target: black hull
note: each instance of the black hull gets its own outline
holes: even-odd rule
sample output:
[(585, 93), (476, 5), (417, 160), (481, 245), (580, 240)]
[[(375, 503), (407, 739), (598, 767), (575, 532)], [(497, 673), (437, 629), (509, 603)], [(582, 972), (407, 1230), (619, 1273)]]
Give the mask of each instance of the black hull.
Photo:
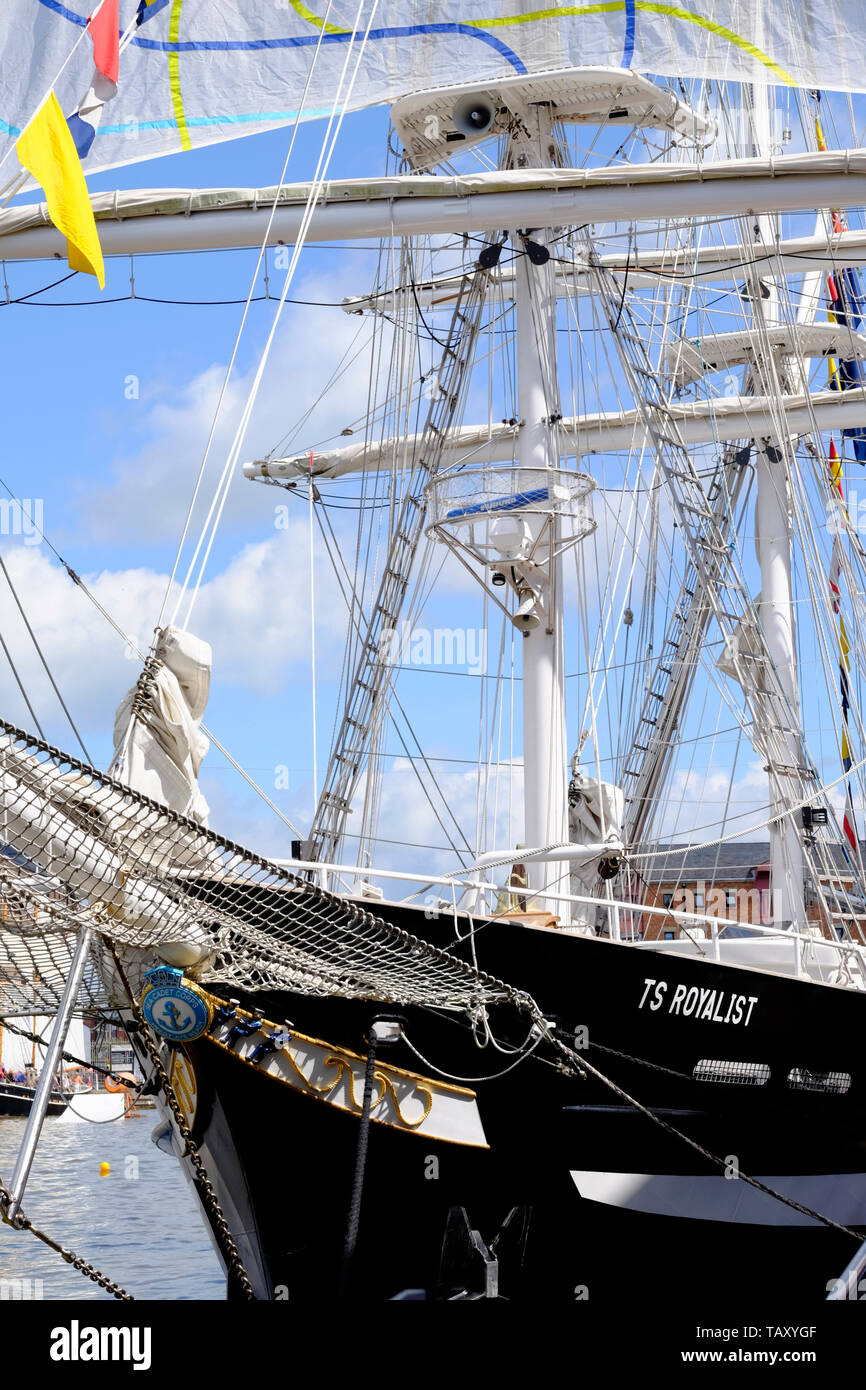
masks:
[[(29, 1115), (35, 1094), (35, 1087), (12, 1083), (0, 1082), (0, 1117), (21, 1116)], [(66, 1098), (52, 1097), (49, 1102), (46, 1114), (52, 1117), (62, 1115), (67, 1108), (68, 1102)]]
[[(616, 1303), (641, 1279), (670, 1279), (682, 1294), (697, 1277), (704, 1296), (765, 1291), (769, 1270), (784, 1270), (800, 1292), (819, 1301), (858, 1247), (855, 1239), (748, 1187), (736, 1173), (755, 1176), (847, 1226), (866, 1226), (866, 1070), (860, 1062), (866, 999), (854, 991), (611, 943), (498, 923), (476, 934), (478, 965), (530, 992), (566, 1040), (578, 1033), (583, 1058), (662, 1121), (727, 1163), (727, 1170), (636, 1109), (596, 1077), (564, 1075), (549, 1047), (495, 1080), (514, 1060), (489, 1046), (480, 1050), (464, 1020), (419, 1009), (404, 1009), (409, 1039), (433, 1067), (458, 1078), (491, 1077), (473, 1087), (489, 1148), (467, 1148), (373, 1122), (370, 1131), (359, 1241), (352, 1268), (354, 1298), (379, 1302), (415, 1288), (431, 1299), (478, 1286), (481, 1266), (453, 1226), (460, 1208), (488, 1246), (495, 1241), (501, 1294), (518, 1300), (573, 1301), (585, 1288), (592, 1301)], [(339, 1291), (359, 1127), (358, 1116), (286, 1087), (206, 1038), (186, 1048), (200, 1085), (195, 1132), (234, 1230), (249, 1233), (240, 1242), (259, 1297), (316, 1302)], [(375, 1007), (351, 1001), (262, 992), (240, 1002), (266, 1018), (359, 1053)], [(512, 1008), (496, 1007), (490, 1018), (496, 1039), (517, 1046), (526, 1035), (527, 1019)], [(426, 924), (421, 914), (405, 912), (400, 924), (443, 944), (453, 939), (453, 921)], [(382, 1061), (435, 1076), (403, 1042), (380, 1052)], [(698, 1063), (713, 1063), (727, 1080), (707, 1080)]]

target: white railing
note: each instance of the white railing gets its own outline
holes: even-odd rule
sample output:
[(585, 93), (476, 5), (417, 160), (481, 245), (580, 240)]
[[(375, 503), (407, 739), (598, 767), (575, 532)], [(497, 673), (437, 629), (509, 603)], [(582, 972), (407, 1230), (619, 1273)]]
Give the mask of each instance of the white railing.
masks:
[[(453, 915), (459, 937), (458, 914), (494, 918), (498, 899), (503, 893), (525, 900), (525, 912), (559, 912), (562, 924), (558, 930), (575, 932), (566, 924), (573, 919), (572, 904), (596, 912), (601, 909), (607, 914), (609, 939), (644, 949), (664, 949), (673, 944), (656, 938), (646, 940), (637, 931), (623, 932), (622, 921), (626, 914), (635, 921), (648, 916), (660, 916), (686, 927), (690, 924), (706, 928), (706, 936), (685, 935), (699, 951), (706, 945), (710, 959), (725, 963), (724, 947), (743, 937), (722, 939), (725, 929), (736, 928), (756, 940), (771, 938), (791, 948), (793, 973), (800, 978), (824, 978), (824, 969), (816, 958), (816, 946), (829, 951), (836, 962), (827, 972), (838, 977), (829, 983), (844, 983), (866, 991), (866, 948), (860, 943), (829, 938), (812, 932), (797, 931), (610, 897), (604, 899), (567, 893), (535, 892), (527, 887), (504, 887), (476, 876), (417, 874), (401, 871), (313, 861), (277, 859), (273, 862), (295, 873), (309, 873), (324, 890), (364, 897), (373, 880), (422, 884), (425, 888), (448, 887), (449, 898), (428, 896), (425, 904), (414, 904), (423, 888), (403, 898), (389, 900), (407, 906), (423, 906), (427, 916), (441, 916), (444, 911)], [(813, 973), (806, 967), (811, 954)], [(344, 879), (341, 885), (334, 884), (333, 877)]]

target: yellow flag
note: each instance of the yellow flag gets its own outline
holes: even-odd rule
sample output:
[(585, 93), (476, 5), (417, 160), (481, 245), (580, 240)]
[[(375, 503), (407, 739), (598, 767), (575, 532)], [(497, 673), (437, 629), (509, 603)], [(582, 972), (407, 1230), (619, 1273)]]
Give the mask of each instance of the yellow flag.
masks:
[(94, 217), (78, 152), (53, 91), (17, 141), (16, 150), (21, 163), (41, 185), (46, 195), (48, 212), (52, 222), (67, 239), (68, 262), (71, 268), (96, 276), (101, 290), (104, 286), (104, 263)]

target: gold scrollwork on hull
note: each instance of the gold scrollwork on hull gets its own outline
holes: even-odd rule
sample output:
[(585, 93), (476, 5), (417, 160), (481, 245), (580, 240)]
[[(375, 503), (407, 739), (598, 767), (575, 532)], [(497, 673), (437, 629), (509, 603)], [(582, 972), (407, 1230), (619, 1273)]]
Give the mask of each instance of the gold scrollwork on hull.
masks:
[[(355, 1091), (356, 1077), (351, 1063), (344, 1057), (330, 1055), (324, 1059), (323, 1066), (338, 1068), (336, 1076), (324, 1084), (318, 1085), (305, 1075), (288, 1047), (283, 1047), (281, 1052), (304, 1087), (318, 1096), (329, 1097), (345, 1076), (349, 1101), (352, 1109), (360, 1113), (363, 1108), (363, 1100), (359, 1100)], [(419, 1100), (423, 1097), (424, 1110), (419, 1118), (411, 1120), (404, 1115), (392, 1080), (386, 1073), (376, 1070), (372, 1077), (379, 1085), (379, 1092), (371, 1104), (371, 1114), (379, 1107), (387, 1095), (401, 1124), (410, 1129), (416, 1129), (425, 1122), (431, 1111), (433, 1103), (433, 1093), (425, 1087), (416, 1084), (415, 1093)]]
[[(313, 1093), (320, 1096), (327, 1097), (339, 1083), (341, 1076), (340, 1071), (333, 1080), (324, 1085), (318, 1085), (308, 1078), (302, 1071), (288, 1047), (283, 1047), (279, 1052), (289, 1063), (298, 1078), (305, 1087)], [(342, 1068), (343, 1063), (342, 1059), (326, 1058), (325, 1065), (339, 1064)]]
[(392, 1105), (401, 1123), (410, 1129), (415, 1129), (421, 1126), (429, 1115), (433, 1104), (433, 1096), (431, 1090), (416, 1084), (415, 1093), (419, 1099), (422, 1095), (426, 1098), (424, 1111), (420, 1117), (413, 1121), (406, 1118), (402, 1112), (393, 1083), (387, 1075), (376, 1072), (373, 1076), (383, 1082), (390, 1095)]
[[(284, 1045), (276, 1050), (272, 1057), (283, 1057), (293, 1075), (269, 1072), (273, 1079), (350, 1113), (361, 1114), (363, 1110), (363, 1085), (367, 1058), (362, 1055), (295, 1031), (289, 1035), (300, 1048), (300, 1055)], [(379, 1064), (372, 1073), (377, 1092), (371, 1100), (371, 1117), (380, 1123), (409, 1132), (418, 1132), (433, 1111), (435, 1097), (440, 1094), (476, 1102), (475, 1091), (451, 1083), (432, 1079), (398, 1066)], [(259, 1065), (225, 1043), (210, 1029), (202, 1039), (229, 1053), (245, 1066), (260, 1070)], [(302, 1070), (305, 1043), (315, 1050), (309, 1060), (314, 1068), (335, 1069), (331, 1079), (316, 1081)], [(488, 1148), (482, 1131), (479, 1138), (436, 1136), (441, 1142)], [(412, 1119), (405, 1113), (403, 1107), (414, 1102), (423, 1107), (421, 1114)], [(261, 1032), (263, 1036), (278, 1025), (262, 1019)], [(235, 1011), (240, 1018), (251, 1019), (254, 1015), (238, 1007)], [(346, 1084), (341, 1098), (337, 1100), (334, 1094), (344, 1079)], [(208, 995), (214, 1008), (222, 1001)]]

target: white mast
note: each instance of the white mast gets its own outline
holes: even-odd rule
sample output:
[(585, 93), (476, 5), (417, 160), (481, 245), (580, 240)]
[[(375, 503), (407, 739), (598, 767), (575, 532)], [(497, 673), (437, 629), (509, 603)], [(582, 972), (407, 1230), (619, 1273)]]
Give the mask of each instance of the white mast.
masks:
[[(566, 742), (561, 560), (555, 557), (547, 569), (550, 578), (538, 606), (539, 624), (523, 634), (522, 655), (524, 780), (524, 841), (530, 849), (565, 843), (568, 839), (567, 802), (568, 763)], [(512, 239), (517, 256), (515, 296), (519, 418), (518, 461), (527, 478), (537, 478), (537, 470), (559, 467), (557, 421), (559, 414), (556, 345), (556, 302), (551, 263), (533, 264), (519, 236)], [(539, 168), (549, 165), (550, 130), (548, 106), (529, 106), (525, 119), (528, 129), (513, 142), (511, 163), (517, 168)], [(563, 870), (554, 864), (539, 862), (528, 865), (530, 887), (537, 892), (556, 891)], [(530, 232), (533, 242), (544, 246), (547, 234)], [(555, 549), (556, 529), (552, 530), (547, 543)], [(536, 534), (543, 528), (539, 517)]]
[(784, 696), (783, 726), (777, 740), (768, 740), (769, 751), (771, 808), (774, 816), (781, 817), (770, 824), (770, 853), (773, 923), (805, 926), (803, 848), (797, 823), (786, 814), (791, 800), (786, 794), (786, 773), (773, 770), (783, 745), (783, 767), (797, 768), (802, 760), (800, 741), (792, 727), (800, 710), (796, 671), (791, 570), (791, 527), (783, 449), (770, 447), (757, 453), (756, 547), (761, 573), (761, 595), (757, 611), (768, 650), (774, 663)]
[[(801, 744), (796, 731), (800, 719), (795, 640), (792, 575), (792, 524), (786, 465), (787, 439), (779, 439), (756, 451), (757, 500), (755, 510), (756, 550), (761, 576), (758, 616), (770, 656), (775, 666), (784, 700), (776, 710), (781, 728), (767, 737), (770, 803), (774, 819), (770, 826), (770, 878), (772, 894), (772, 922), (777, 925), (792, 925), (799, 930), (805, 926), (803, 847), (798, 825), (787, 812), (791, 800), (786, 790), (791, 776), (782, 769), (798, 767), (802, 759)], [(758, 157), (772, 153), (772, 89), (754, 84), (750, 90), (754, 154)], [(761, 316), (769, 328), (780, 322), (779, 290), (772, 279), (764, 286), (753, 282), (752, 291), (755, 317)], [(778, 239), (775, 218), (763, 216), (757, 220), (763, 243), (772, 244)]]

